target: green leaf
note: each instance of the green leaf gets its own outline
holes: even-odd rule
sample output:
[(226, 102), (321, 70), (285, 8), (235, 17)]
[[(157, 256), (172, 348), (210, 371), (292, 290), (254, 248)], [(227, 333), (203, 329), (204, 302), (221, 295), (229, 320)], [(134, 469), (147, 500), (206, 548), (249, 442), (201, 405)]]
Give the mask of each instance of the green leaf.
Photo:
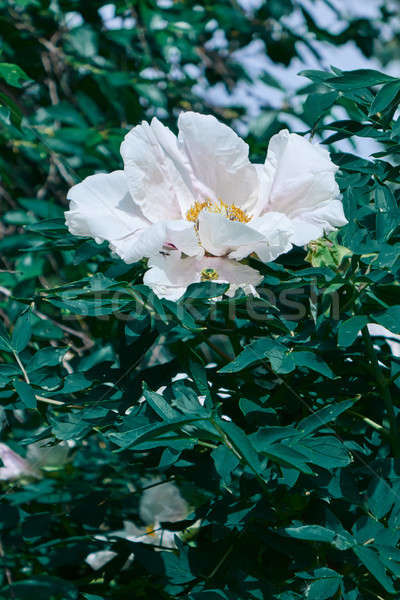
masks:
[(166, 574), (169, 578), (171, 580), (177, 583), (187, 583), (195, 578), (195, 576), (192, 572), (190, 564), (186, 553), (182, 552), (178, 555), (171, 552), (163, 552), (162, 555)]
[(178, 418), (180, 417), (179, 413), (172, 408), (160, 394), (152, 392), (144, 385), (143, 394), (145, 398), (148, 403), (153, 409), (163, 420), (167, 421)]
[(323, 359), (313, 352), (305, 350), (303, 351), (299, 351), (293, 352), (291, 356), (294, 362), (297, 367), (306, 367), (311, 370), (315, 371), (329, 378), (333, 378), (335, 376), (330, 368)]
[[(236, 425), (232, 422), (229, 422), (219, 418), (216, 423), (219, 428), (225, 433), (230, 442), (237, 451), (253, 471), (255, 474), (261, 474), (262, 470), (260, 462), (256, 451), (251, 442), (244, 432)], [(228, 448), (231, 447), (229, 443)], [(223, 440), (225, 444), (227, 443)]]
[(369, 486), (367, 494), (367, 502), (371, 512), (378, 519), (382, 519), (389, 511), (394, 503), (398, 502), (398, 495), (389, 483), (382, 478), (373, 478)]
[(380, 560), (379, 555), (372, 549), (365, 546), (357, 545), (352, 548), (357, 557), (358, 557), (368, 570), (376, 579), (388, 593), (392, 594), (397, 593), (393, 585), (392, 579), (386, 574), (385, 568)]
[(396, 305), (390, 307), (381, 313), (373, 315), (371, 315), (373, 321), (383, 326), (392, 332), (396, 334), (400, 334), (400, 305)]
[(0, 323), (0, 350), (4, 350), (4, 351), (12, 353), (13, 352), (13, 348), (9, 336), (1, 322)]
[(205, 407), (211, 407), (213, 403), (211, 394), (208, 383), (207, 373), (203, 365), (197, 360), (193, 360), (189, 357), (188, 364), (189, 370), (200, 396), (205, 396)]
[[(180, 417), (179, 418), (171, 419), (166, 423), (162, 423), (142, 425), (128, 431), (121, 433), (110, 432), (109, 436), (112, 441), (123, 449), (136, 446), (146, 441), (157, 439), (162, 434), (173, 432), (180, 431), (182, 426), (202, 421), (204, 421), (204, 417), (194, 417), (190, 418)], [(182, 438), (187, 439), (187, 435), (182, 434)]]
[(24, 381), (15, 381), (14, 384), (15, 389), (24, 405), (30, 409), (35, 409), (37, 406), (36, 396), (32, 388), (29, 384)]
[(22, 87), (22, 82), (26, 81), (31, 79), (18, 65), (9, 63), (0, 63), (0, 77), (4, 79), (6, 82), (8, 84), (15, 87)]
[(285, 89), (281, 82), (269, 72), (265, 71), (259, 78), (265, 85), (273, 87), (278, 89), (284, 91)]
[(302, 525), (294, 527), (292, 526), (284, 528), (283, 530), (287, 536), (298, 539), (310, 541), (323, 542), (332, 542), (335, 537), (335, 532), (328, 529), (322, 526), (318, 525)]
[[(253, 445), (258, 452), (264, 455), (272, 461), (284, 466), (285, 467), (291, 467), (297, 470), (311, 475), (313, 473), (311, 468), (307, 464), (309, 461), (308, 457), (296, 448), (291, 447), (288, 443), (271, 443), (275, 436), (271, 436), (267, 428), (263, 428), (258, 430), (251, 438)], [(284, 438), (284, 434), (281, 429), (278, 433), (280, 439)]]
[(30, 340), (32, 332), (31, 323), (31, 319), (30, 312), (28, 311), (21, 315), (18, 319), (14, 327), (12, 334), (11, 343), (14, 349), (17, 353), (21, 352), (26, 347)]
[(306, 456), (308, 461), (329, 470), (329, 469), (339, 467), (344, 467), (348, 465), (352, 462), (352, 458), (349, 452), (341, 441), (336, 437), (329, 435), (318, 436), (320, 437), (303, 438), (296, 446), (296, 450), (300, 451)]
[(372, 104), (369, 111), (369, 116), (375, 115), (375, 114), (383, 112), (387, 107), (393, 103), (397, 105), (399, 100), (398, 96), (400, 92), (400, 80), (396, 80), (386, 84), (378, 91)]
[(350, 90), (373, 86), (389, 82), (399, 82), (399, 80), (376, 70), (370, 69), (359, 69), (355, 70), (342, 72), (340, 76), (327, 79), (325, 81), (328, 85), (336, 89), (343, 90)]
[(308, 70), (303, 70), (298, 73), (299, 76), (307, 77), (308, 78), (315, 82), (320, 83), (331, 78), (331, 74), (327, 71), (315, 70), (310, 69)]
[(231, 483), (232, 473), (240, 463), (239, 459), (232, 451), (228, 449), (225, 445), (222, 444), (212, 451), (211, 455), (213, 459), (215, 466), (216, 470), (221, 478), (224, 485), (229, 486)]
[(341, 414), (354, 405), (355, 401), (350, 399), (339, 402), (330, 404), (324, 407), (305, 418), (300, 421), (297, 426), (298, 429), (304, 436), (315, 431), (337, 418)]
[(376, 220), (377, 240), (380, 242), (388, 240), (399, 225), (400, 219), (400, 212), (397, 205), (397, 202), (391, 190), (387, 186), (377, 185), (375, 192), (375, 202), (377, 210)]
[(326, 600), (333, 597), (337, 592), (342, 582), (342, 578), (338, 573), (331, 569), (326, 567), (323, 567), (315, 570), (313, 575), (315, 579), (311, 582), (306, 590), (305, 597), (308, 600)]
[(97, 45), (98, 45), (96, 32), (88, 25), (82, 25), (84, 26), (77, 27), (68, 32), (67, 38), (72, 50), (82, 57), (88, 59), (95, 57), (97, 53)]
[(334, 91), (332, 92), (322, 93), (318, 93), (310, 94), (307, 98), (303, 105), (304, 115), (307, 121), (313, 126), (323, 114), (324, 114), (331, 108), (338, 96), (338, 92)]
[(362, 315), (358, 315), (350, 318), (340, 323), (338, 329), (338, 345), (347, 348), (353, 344), (362, 328), (367, 324), (369, 320), (367, 316)]
[(273, 369), (279, 371), (280, 366), (285, 363), (284, 362), (287, 350), (282, 344), (274, 340), (267, 338), (263, 338), (254, 341), (247, 345), (244, 349), (235, 359), (235, 360), (221, 368), (219, 372), (222, 373), (231, 373), (240, 371), (266, 358), (269, 360)]
[(78, 596), (78, 591), (73, 584), (61, 578), (44, 575), (36, 575), (38, 576), (28, 578), (24, 580), (18, 581), (12, 584), (13, 596), (21, 600), (32, 600), (32, 598), (37, 598), (41, 600), (53, 600), (61, 598), (64, 600), (77, 600)]
[(218, 297), (223, 295), (229, 288), (229, 284), (221, 283), (211, 282), (194, 283), (189, 285), (181, 301), (183, 301), (188, 298), (193, 299), (209, 299)]
[(67, 350), (66, 348), (61, 349), (61, 348), (48, 347), (37, 351), (29, 362), (26, 366), (28, 372), (34, 371), (40, 369), (44, 367), (53, 367), (59, 364)]

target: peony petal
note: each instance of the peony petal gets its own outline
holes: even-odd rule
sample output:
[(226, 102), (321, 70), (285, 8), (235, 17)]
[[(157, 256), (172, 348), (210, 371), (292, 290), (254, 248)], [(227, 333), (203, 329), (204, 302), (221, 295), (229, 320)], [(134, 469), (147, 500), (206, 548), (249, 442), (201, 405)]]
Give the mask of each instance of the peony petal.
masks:
[(112, 533), (114, 537), (119, 537), (134, 542), (138, 542), (155, 546), (161, 546), (169, 548), (176, 548), (175, 539), (176, 532), (161, 529), (160, 522), (148, 523), (148, 527), (137, 527), (134, 522), (126, 521), (124, 523), (124, 529)]
[(143, 277), (143, 283), (151, 288), (158, 297), (176, 301), (183, 295), (189, 284), (200, 280), (200, 273), (197, 273), (197, 262), (195, 258), (188, 258), (182, 259), (179, 252), (174, 251), (167, 255), (162, 254), (152, 257), (149, 261), (148, 266), (150, 267)]
[(85, 558), (85, 562), (94, 570), (96, 571), (100, 569), (117, 556), (116, 552), (108, 550), (102, 550), (100, 551), (96, 551), (91, 553)]
[[(264, 240), (264, 236), (260, 233), (251, 227), (251, 224), (246, 224), (236, 221), (231, 221), (221, 214), (204, 211), (199, 214), (199, 228), (198, 230), (201, 243), (206, 251), (215, 256), (223, 256), (231, 253), (231, 255), (240, 248), (253, 246)], [(243, 253), (242, 258), (248, 255)]]
[[(335, 180), (335, 173), (338, 167), (332, 162), (328, 151), (319, 145), (310, 143), (307, 139), (296, 134), (290, 134), (286, 129), (271, 138), (265, 165), (266, 173), (259, 176), (260, 186), (264, 191), (264, 211), (273, 211), (283, 213), (293, 219), (296, 232), (294, 243), (302, 245), (347, 222), (344, 216), (338, 185)], [(270, 186), (271, 173), (273, 178)]]
[(163, 146), (171, 151), (174, 146), (174, 135), (157, 121), (153, 121), (151, 126), (145, 122), (135, 127), (126, 135), (121, 147), (121, 153), (124, 163), (129, 189), (134, 200), (140, 207), (143, 213), (151, 222), (156, 222), (171, 219), (179, 219), (183, 216), (186, 209), (194, 200), (188, 187), (174, 163), (173, 158), (165, 151)]
[(164, 152), (172, 162), (177, 171), (181, 177), (181, 181), (177, 178), (175, 184), (178, 200), (181, 210), (182, 216), (184, 216), (196, 200), (201, 201), (204, 197), (209, 195), (211, 191), (206, 188), (196, 179), (189, 159), (179, 143), (177, 137), (172, 133), (170, 129), (163, 125), (157, 118), (153, 118), (151, 124), (152, 130)]
[(256, 231), (263, 236), (263, 240), (255, 242), (247, 246), (241, 246), (235, 251), (230, 253), (228, 257), (240, 260), (253, 252), (264, 262), (270, 262), (274, 260), (279, 256), (289, 251), (292, 247), (292, 243), (294, 232), (292, 221), (282, 213), (276, 213), (270, 212), (255, 218), (250, 223), (251, 227)]
[(190, 161), (194, 175), (209, 191), (207, 195), (214, 201), (220, 198), (227, 204), (234, 204), (251, 214), (258, 200), (258, 181), (256, 169), (250, 162), (248, 156), (248, 146), (232, 129), (218, 121), (215, 117), (191, 112), (185, 112), (180, 114), (178, 122), (180, 144)]
[(293, 243), (297, 245), (305, 245), (311, 241), (319, 238), (324, 234), (331, 232), (336, 228), (346, 224), (347, 220), (344, 214), (342, 202), (339, 200), (332, 200), (325, 203), (311, 211), (305, 212), (298, 216), (292, 218), (292, 222), (294, 229)]
[(189, 256), (200, 256), (204, 254), (204, 250), (200, 244), (198, 236), (193, 222), (181, 220), (179, 221), (168, 221), (166, 224), (166, 237), (167, 243), (172, 245), (179, 250)]
[[(290, 134), (287, 130), (283, 130), (271, 138), (265, 163), (268, 169), (272, 169), (274, 174), (269, 204), (280, 203), (279, 210), (288, 214), (294, 211), (314, 206), (322, 200), (331, 200), (332, 194), (339, 196), (339, 190), (335, 180), (334, 175), (338, 168), (330, 159), (329, 151), (319, 145), (313, 144), (303, 137), (296, 134)], [(319, 177), (318, 198), (304, 194), (304, 188), (315, 176)], [(296, 186), (298, 182), (300, 187), (298, 194), (296, 196)], [(289, 190), (290, 196), (286, 197)]]
[(50, 440), (50, 438), (45, 438), (42, 440), (29, 444), (27, 448), (26, 459), (33, 468), (38, 469), (44, 467), (59, 467), (64, 465), (68, 460), (68, 456), (70, 449), (66, 440), (50, 447), (46, 445)]
[(265, 164), (254, 164), (257, 173), (259, 190), (258, 191), (258, 198), (256, 203), (252, 212), (252, 217), (257, 217), (265, 211), (267, 201), (270, 196), (271, 189), (273, 182), (274, 170), (269, 162)]
[(31, 466), (29, 462), (16, 453), (4, 443), (0, 443), (0, 458), (3, 464), (0, 468), (0, 480), (10, 480), (17, 479), (24, 476), (37, 477), (39, 476), (38, 472)]
[(166, 242), (166, 228), (165, 223), (160, 222), (151, 225), (119, 240), (114, 240), (110, 245), (111, 250), (114, 252), (128, 264), (136, 262), (145, 257), (149, 257), (159, 252)]
[(156, 255), (162, 250), (164, 246), (175, 248), (190, 256), (201, 255), (205, 252), (200, 245), (198, 239), (193, 223), (183, 220), (178, 221), (168, 221), (155, 223), (128, 236), (120, 240), (116, 240), (110, 244), (111, 249), (122, 258), (125, 262), (130, 263), (136, 262), (144, 257), (150, 257)]
[(229, 283), (230, 287), (226, 293), (229, 296), (233, 296), (238, 289), (242, 289), (247, 294), (259, 295), (255, 292), (255, 287), (260, 284), (263, 278), (261, 274), (255, 269), (247, 265), (244, 265), (234, 260), (230, 260), (226, 258), (219, 258), (207, 257), (202, 260), (202, 269), (207, 268), (212, 268), (216, 270), (219, 276), (216, 281), (222, 283)]
[(214, 281), (218, 283), (230, 283), (228, 295), (233, 295), (238, 288), (243, 288), (246, 293), (256, 293), (255, 288), (262, 280), (261, 274), (253, 268), (233, 260), (222, 257), (205, 256), (200, 258), (182, 258), (178, 252), (173, 252), (169, 255), (162, 255), (152, 258), (149, 262), (150, 269), (144, 275), (144, 283), (152, 288), (157, 296), (171, 300), (179, 300), (190, 284), (200, 282), (202, 277), (202, 270), (207, 269), (212, 269), (216, 271), (217, 277)]
[(145, 227), (148, 223), (130, 197), (125, 177), (123, 171), (115, 171), (108, 174), (98, 174), (88, 177), (70, 189), (68, 195), (70, 202), (70, 210), (65, 213), (66, 223), (72, 235), (93, 237), (99, 243), (105, 240), (111, 241), (128, 235), (141, 228)]
[[(185, 519), (190, 512), (188, 504), (181, 495), (179, 490), (175, 484), (171, 482), (159, 482), (158, 485), (145, 489), (141, 497), (139, 507), (139, 514), (144, 523), (151, 524), (158, 522), (177, 522)], [(152, 481), (155, 485), (158, 482)]]

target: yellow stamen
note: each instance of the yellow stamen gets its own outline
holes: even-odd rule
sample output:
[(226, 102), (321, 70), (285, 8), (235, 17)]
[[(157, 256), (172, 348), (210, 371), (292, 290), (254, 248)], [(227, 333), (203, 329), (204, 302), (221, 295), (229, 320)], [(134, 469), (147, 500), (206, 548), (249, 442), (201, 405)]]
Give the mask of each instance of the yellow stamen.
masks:
[(210, 204), (210, 200), (207, 200), (203, 202), (196, 201), (187, 212), (186, 214), (186, 218), (188, 221), (197, 222), (200, 212), (204, 209), (208, 209)]
[(218, 273), (215, 269), (211, 268), (206, 268), (201, 271), (201, 281), (208, 281), (215, 280), (219, 278), (219, 274)]
[(154, 525), (149, 525), (145, 527), (146, 535), (148, 535), (154, 538), (156, 538), (157, 537), (155, 532), (154, 529)]
[(241, 209), (233, 204), (227, 204), (220, 199), (216, 202), (209, 199), (202, 201), (196, 201), (186, 213), (186, 219), (195, 223), (197, 222), (200, 214), (203, 210), (224, 215), (228, 220), (247, 223), (251, 220), (251, 216), (249, 216)]

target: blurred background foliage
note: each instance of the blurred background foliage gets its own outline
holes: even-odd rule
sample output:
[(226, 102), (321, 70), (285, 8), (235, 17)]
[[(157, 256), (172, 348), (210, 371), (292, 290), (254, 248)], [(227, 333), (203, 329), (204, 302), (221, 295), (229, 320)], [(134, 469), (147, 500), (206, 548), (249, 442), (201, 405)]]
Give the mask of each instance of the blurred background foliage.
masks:
[[(399, 593), (399, 446), (395, 435), (400, 362), (384, 336), (372, 343), (365, 325), (373, 321), (399, 334), (399, 225), (398, 200), (400, 132), (397, 110), (400, 91), (398, 2), (375, 0), (362, 2), (271, 0), (267, 2), (151, 0), (131, 2), (0, 0), (0, 213), (0, 387), (2, 442), (30, 461), (30, 470), (11, 482), (0, 481), (0, 598), (59, 599), (189, 598), (193, 600), (332, 599), (358, 600), (393, 597)], [(189, 109), (213, 114), (240, 131), (249, 143), (252, 160), (263, 161), (269, 137), (283, 127), (312, 134), (332, 145), (349, 225), (320, 246), (293, 252), (276, 263), (262, 266), (265, 285), (276, 294), (288, 293), (307, 307), (300, 320), (286, 319), (265, 300), (258, 309), (269, 314), (266, 322), (246, 313), (242, 298), (235, 299), (236, 320), (230, 319), (227, 304), (207, 302), (224, 291), (212, 283), (194, 291), (179, 306), (156, 300), (140, 285), (143, 264), (126, 265), (111, 256), (106, 246), (71, 237), (62, 222), (68, 188), (91, 173), (121, 168), (119, 145), (130, 126), (157, 116), (175, 131), (177, 113)], [(151, 547), (112, 535), (127, 521), (141, 522), (140, 493), (156, 479), (176, 481), (193, 514), (168, 529), (182, 533), (174, 552), (154, 552)], [(107, 550), (117, 553), (96, 572), (85, 561), (90, 553)], [(54, 454), (35, 459), (38, 441)], [(340, 297), (340, 322), (333, 313), (334, 292)], [(201, 520), (198, 534), (186, 529)]]
[[(368, 65), (368, 58), (375, 67), (378, 59), (387, 67), (399, 58), (398, 27), (398, 3), (369, 1), (374, 10), (364, 18), (359, 3), (305, 2), (274, 0), (244, 3), (228, 0), (215, 2), (153, 1), (104, 3), (93, 0), (86, 2), (49, 2), (21, 0), (1, 2), (0, 10), (1, 61), (22, 66), (25, 73), (13, 73), (5, 67), (0, 71), (3, 108), (1, 113), (3, 150), (0, 168), (6, 192), (31, 197), (33, 192), (42, 198), (49, 194), (63, 202), (67, 186), (96, 170), (112, 169), (121, 165), (118, 151), (121, 138), (131, 125), (156, 115), (174, 127), (177, 111), (187, 109), (212, 113), (240, 129), (254, 133), (252, 150), (261, 158), (270, 135), (287, 123), (297, 130), (306, 130), (312, 117), (294, 92), (307, 80), (296, 77), (296, 72), (308, 67), (341, 66), (335, 58), (344, 57), (349, 69)], [(24, 119), (24, 132), (15, 126), (22, 115)], [(9, 152), (13, 155), (12, 172), (9, 165)], [(14, 120), (7, 115), (15, 112)], [(357, 10), (352, 14), (353, 3)]]

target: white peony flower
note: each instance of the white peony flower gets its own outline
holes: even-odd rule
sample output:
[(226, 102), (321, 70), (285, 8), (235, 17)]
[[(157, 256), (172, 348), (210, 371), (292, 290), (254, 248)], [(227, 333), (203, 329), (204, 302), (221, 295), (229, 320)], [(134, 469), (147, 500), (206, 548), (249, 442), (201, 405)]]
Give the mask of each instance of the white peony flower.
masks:
[[(162, 522), (176, 522), (184, 520), (190, 512), (189, 506), (173, 482), (166, 482), (153, 485), (144, 491), (141, 497), (139, 505), (139, 515), (146, 526), (138, 526), (130, 521), (125, 521), (123, 529), (110, 534), (110, 537), (119, 537), (131, 541), (144, 543), (171, 549), (176, 548), (175, 538), (176, 532), (160, 528)], [(85, 560), (94, 570), (98, 570), (118, 555), (110, 550), (101, 550), (88, 555)], [(124, 568), (128, 566), (135, 556), (131, 554)], [(98, 537), (103, 540), (108, 539), (103, 536)]]
[(205, 281), (214, 281), (218, 283), (230, 283), (227, 294), (233, 296), (237, 289), (242, 287), (246, 294), (256, 294), (255, 287), (261, 282), (262, 277), (258, 271), (248, 266), (227, 258), (207, 256), (199, 258), (193, 257), (181, 258), (180, 253), (175, 251), (167, 255), (160, 254), (150, 259), (149, 264), (150, 269), (145, 273), (143, 281), (160, 297), (175, 301), (183, 295), (190, 284)]
[(67, 443), (62, 442), (54, 446), (45, 446), (46, 440), (30, 444), (27, 449), (26, 460), (12, 450), (5, 443), (0, 443), (0, 455), (3, 465), (0, 469), (0, 480), (12, 480), (27, 477), (41, 478), (41, 474), (40, 469), (47, 468), (58, 467), (64, 464), (67, 460), (69, 448)]
[(177, 249), (189, 256), (201, 256), (206, 253), (240, 259), (255, 251), (262, 260), (272, 260), (291, 248), (292, 227), (285, 214), (256, 214), (259, 205), (260, 185), (256, 167), (249, 162), (247, 144), (231, 129), (213, 117), (189, 112), (180, 114), (178, 138), (154, 117), (150, 125), (145, 122), (133, 128), (120, 146), (125, 170), (90, 176), (69, 190), (70, 209), (65, 216), (70, 232), (79, 236), (89, 236), (100, 242), (108, 240), (113, 250), (125, 261), (130, 263), (153, 255), (165, 247)]
[(139, 514), (145, 526), (139, 526), (129, 521), (124, 522), (124, 529), (120, 531), (114, 532), (114, 536), (134, 541), (171, 548), (175, 548), (175, 532), (161, 528), (161, 523), (166, 522), (172, 523), (184, 520), (190, 512), (189, 506), (183, 498), (175, 484), (171, 482), (157, 483), (144, 491), (141, 497), (139, 507)]
[[(265, 165), (250, 164), (248, 146), (235, 132), (212, 116), (187, 111), (181, 114), (178, 121), (179, 133), (178, 138), (155, 117), (150, 124), (145, 122), (133, 128), (127, 135), (121, 146), (124, 170), (90, 176), (69, 190), (70, 210), (65, 213), (68, 229), (75, 235), (93, 237), (97, 242), (108, 241), (112, 250), (128, 263), (174, 250), (182, 254), (181, 270), (187, 269), (187, 257), (197, 258), (224, 257), (240, 261), (254, 252), (264, 262), (272, 261), (292, 248), (292, 243), (303, 245), (346, 223), (335, 177), (336, 168), (326, 150), (295, 134), (283, 131), (271, 138)], [(162, 266), (151, 264), (152, 274), (147, 281), (155, 290), (163, 288), (165, 278), (170, 279), (170, 262), (163, 261), (168, 271), (157, 286), (154, 280), (155, 266), (161, 274)], [(172, 287), (182, 287), (176, 274)], [(199, 269), (190, 281), (198, 281)]]
[(15, 452), (4, 443), (0, 443), (0, 458), (3, 464), (0, 468), (0, 480), (4, 481), (18, 479), (24, 477), (37, 477), (38, 475), (35, 469), (31, 465), (30, 463)]

